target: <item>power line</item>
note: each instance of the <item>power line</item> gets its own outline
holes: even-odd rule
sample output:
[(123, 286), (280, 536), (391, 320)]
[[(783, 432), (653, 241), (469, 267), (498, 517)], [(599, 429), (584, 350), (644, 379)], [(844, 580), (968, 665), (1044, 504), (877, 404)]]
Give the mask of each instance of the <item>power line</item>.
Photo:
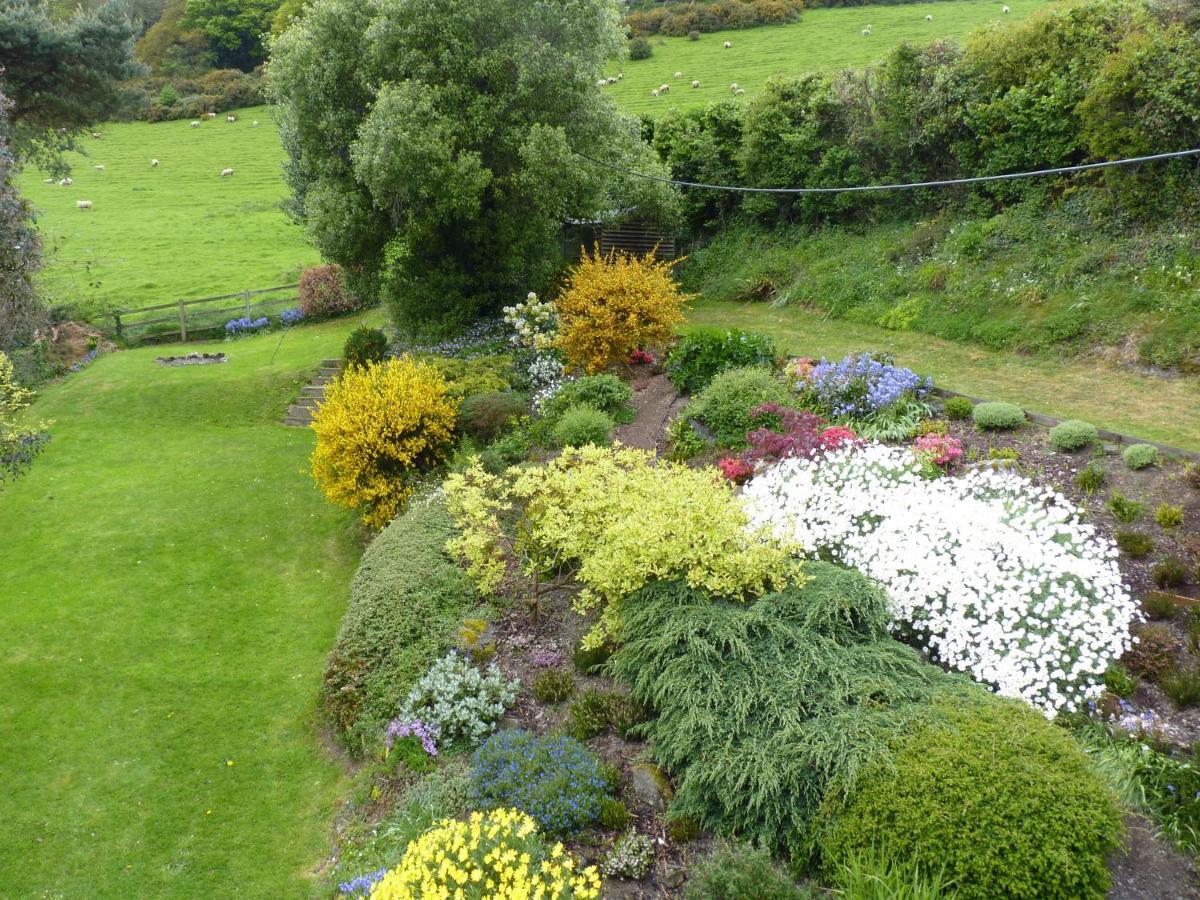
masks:
[(1005, 181), (1049, 175), (1064, 174), (1200, 155), (1200, 148), (1144, 156), (1023, 172), (922, 182), (834, 187), (793, 187), (781, 188), (717, 185), (673, 179), (639, 172), (574, 151), (576, 155), (598, 165), (635, 177), (681, 187), (731, 192), (800, 195), (902, 190), (976, 184), (998, 181)]

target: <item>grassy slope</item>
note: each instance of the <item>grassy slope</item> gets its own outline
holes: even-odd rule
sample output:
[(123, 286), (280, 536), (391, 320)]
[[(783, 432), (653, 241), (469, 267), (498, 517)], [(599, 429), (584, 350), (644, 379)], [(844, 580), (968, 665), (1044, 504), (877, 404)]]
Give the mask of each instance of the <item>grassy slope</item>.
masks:
[[(947, 0), (940, 2), (871, 7), (827, 8), (808, 10), (795, 24), (703, 34), (699, 40), (653, 37), (654, 55), (645, 61), (626, 60), (608, 66), (606, 76), (624, 72), (624, 80), (605, 88), (626, 112), (656, 115), (673, 107), (684, 109), (731, 97), (730, 84), (736, 83), (747, 91), (744, 100), (760, 89), (771, 75), (856, 68), (873, 64), (902, 41), (924, 45), (938, 39), (961, 39), (976, 28), (997, 21), (1016, 21), (1049, 4), (1043, 0), (1007, 0), (1012, 13), (1002, 16), (1003, 2), (988, 0)], [(671, 85), (671, 92), (656, 98), (649, 92), (665, 82)], [(860, 33), (867, 23), (873, 27), (868, 38)], [(691, 80), (700, 80), (701, 88), (691, 89)], [(727, 50), (722, 47), (727, 39), (734, 45)], [(683, 72), (682, 80), (672, 77), (676, 71)], [(927, 14), (934, 16), (932, 23), (924, 21)]]
[(152, 361), (164, 348), (118, 352), (45, 391), (34, 411), (55, 421), (51, 445), (26, 476), (0, 491), (0, 772), (0, 861), (3, 896), (136, 897), (298, 896), (328, 846), (328, 823), (341, 776), (313, 737), (314, 700), (360, 547), (352, 517), (324, 502), (305, 471), (312, 433), (278, 424), (288, 401), (321, 358), (335, 354), (355, 321), (339, 321), (273, 334), (205, 348), (226, 350), (231, 361), (213, 367), (163, 369)]
[(796, 354), (837, 358), (847, 353), (869, 350), (890, 351), (900, 363), (933, 377), (937, 385), (981, 398), (1009, 400), (1034, 411), (1065, 418), (1081, 418), (1108, 429), (1200, 452), (1200, 378), (1161, 379), (1096, 362), (1056, 360), (1007, 352), (864, 324), (834, 320), (818, 312), (798, 306), (774, 310), (766, 303), (739, 303), (708, 300), (698, 304), (690, 317), (690, 324), (760, 330), (773, 335), (781, 348)]
[[(283, 153), (269, 107), (240, 110), (237, 124), (226, 123), (223, 114), (192, 129), (187, 121), (104, 125), (101, 140), (86, 139), (87, 157), (71, 157), (73, 186), (44, 185), (43, 174), (31, 168), (22, 176), (21, 187), (38, 210), (48, 261), (40, 282), (54, 303), (83, 302), (89, 311), (139, 306), (292, 283), (303, 266), (317, 262), (317, 254), (306, 242), (303, 229), (289, 221), (278, 206), (287, 193), (280, 170)], [(83, 212), (74, 207), (79, 198), (93, 201), (93, 209)], [(235, 169), (233, 177), (219, 177), (225, 166)], [(160, 160), (159, 168), (150, 168), (152, 157)]]

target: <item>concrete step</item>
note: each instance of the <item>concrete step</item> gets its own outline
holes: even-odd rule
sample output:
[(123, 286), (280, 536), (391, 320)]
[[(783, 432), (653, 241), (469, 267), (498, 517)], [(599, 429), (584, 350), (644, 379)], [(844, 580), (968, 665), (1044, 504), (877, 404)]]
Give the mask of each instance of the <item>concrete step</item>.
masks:
[(312, 409), (308, 407), (296, 405), (290, 405), (285, 418), (285, 424), (306, 426), (312, 422)]
[(318, 376), (327, 377), (335, 377), (341, 373), (342, 369), (339, 367), (322, 367), (318, 369)]
[(301, 397), (315, 397), (319, 399), (323, 398), (325, 393), (325, 389), (324, 385), (308, 385), (301, 388)]
[(329, 368), (340, 369), (342, 365), (342, 360), (339, 358), (335, 358), (331, 359), (325, 359), (321, 361), (321, 368)]
[(314, 409), (319, 405), (320, 398), (309, 396), (301, 396), (294, 400), (292, 406)]
[(322, 386), (331, 383), (336, 379), (336, 375), (320, 375), (320, 374), (312, 379), (311, 385), (316, 386)]

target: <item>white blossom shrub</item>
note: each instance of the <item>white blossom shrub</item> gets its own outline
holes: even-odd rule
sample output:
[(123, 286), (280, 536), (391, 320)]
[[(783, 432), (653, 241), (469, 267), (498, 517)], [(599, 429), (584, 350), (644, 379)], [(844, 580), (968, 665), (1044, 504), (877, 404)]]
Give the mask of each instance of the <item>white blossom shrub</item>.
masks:
[(860, 571), (885, 587), (899, 634), (918, 643), (943, 664), (968, 673), (1007, 696), (1022, 698), (1050, 716), (1061, 710), (1074, 711), (1102, 691), (1101, 675), (1131, 644), (1130, 626), (1137, 616), (1136, 607), (1121, 579), (1115, 547), (1081, 519), (1067, 498), (1011, 472), (977, 471), (958, 478), (927, 480), (920, 475), (920, 462), (906, 449), (870, 444), (833, 452), (813, 459), (791, 458), (765, 471), (752, 481), (742, 496), (753, 528), (767, 527), (780, 539), (795, 542), (806, 554), (824, 556)]
[(484, 673), (460, 655), (452, 651), (433, 664), (425, 675), (413, 686), (401, 707), (399, 718), (436, 726), (440, 742), (461, 741), (471, 744), (477, 743), (490, 734), (505, 711), (516, 699), (519, 682), (505, 680), (494, 664)]

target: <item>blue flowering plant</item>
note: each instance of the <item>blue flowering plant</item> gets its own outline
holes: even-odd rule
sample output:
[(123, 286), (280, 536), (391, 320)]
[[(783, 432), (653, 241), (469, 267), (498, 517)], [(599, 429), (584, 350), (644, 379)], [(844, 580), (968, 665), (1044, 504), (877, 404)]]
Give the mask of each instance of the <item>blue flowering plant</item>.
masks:
[(253, 319), (245, 317), (229, 320), (224, 326), (227, 336), (234, 336), (257, 333), (269, 327), (270, 321), (266, 316)]
[(920, 376), (906, 368), (894, 365), (888, 358), (867, 352), (847, 356), (836, 362), (823, 359), (800, 374), (794, 388), (801, 394), (801, 405), (837, 423), (851, 427), (863, 438), (897, 442), (912, 437), (921, 421), (930, 415), (931, 409), (926, 400), (932, 387), (931, 379)]
[(361, 875), (347, 881), (339, 883), (337, 888), (339, 897), (343, 898), (360, 897), (368, 897), (375, 884), (383, 879), (387, 872), (387, 868), (380, 869)]
[(579, 741), (564, 735), (538, 736), (522, 730), (501, 731), (487, 740), (473, 756), (473, 801), (481, 808), (512, 807), (527, 813), (549, 834), (566, 837), (597, 821), (607, 786), (599, 760)]
[(280, 313), (280, 324), (286, 327), (292, 326), (301, 323), (305, 318), (302, 310), (298, 306), (285, 309)]

